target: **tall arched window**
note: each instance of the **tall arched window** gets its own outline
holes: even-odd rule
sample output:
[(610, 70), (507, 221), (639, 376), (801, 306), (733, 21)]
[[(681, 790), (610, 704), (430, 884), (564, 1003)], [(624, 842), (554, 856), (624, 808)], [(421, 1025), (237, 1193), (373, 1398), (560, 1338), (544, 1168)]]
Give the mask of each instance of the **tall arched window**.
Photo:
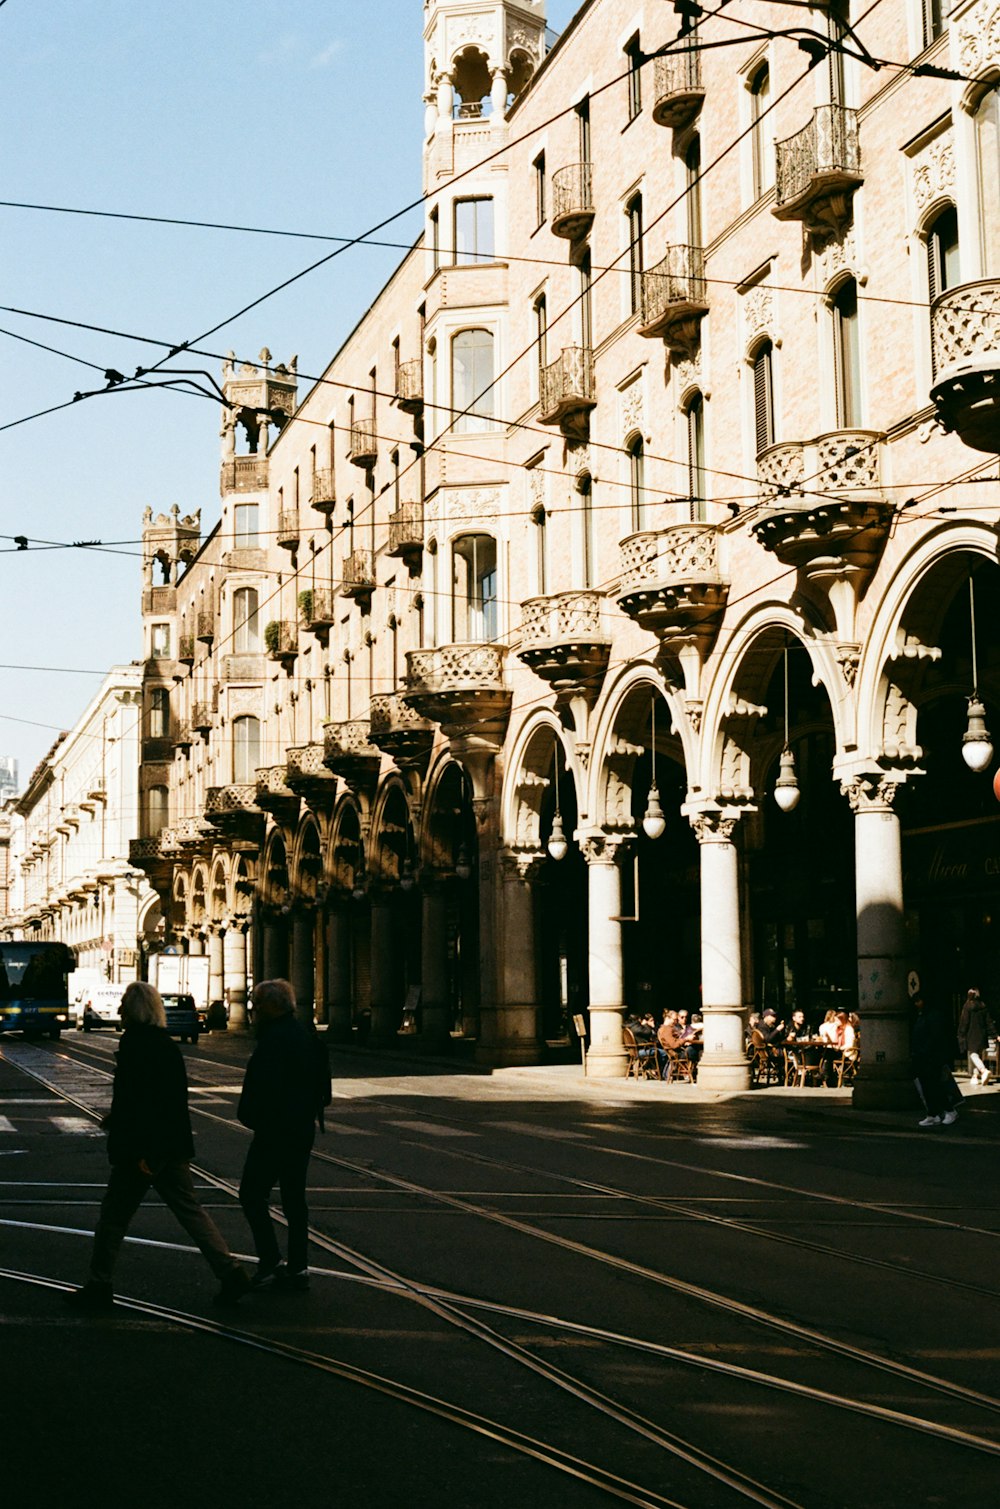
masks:
[(766, 339), (758, 347), (753, 359), (754, 433), (756, 455), (760, 453), (775, 442), (773, 405), (772, 342)]
[(769, 127), (768, 109), (771, 103), (769, 66), (764, 62), (752, 73), (748, 85), (750, 97), (753, 195), (756, 200), (771, 186), (774, 176), (774, 154)]
[(707, 517), (706, 502), (704, 402), (702, 393), (695, 393), (688, 402), (686, 409), (688, 468), (688, 484), (691, 520), (703, 523)]
[(583, 473), (577, 480), (576, 486), (581, 498), (582, 516), (582, 545), (583, 587), (588, 588), (595, 587), (597, 580), (597, 552), (596, 545), (593, 482), (589, 473)]
[(157, 835), (162, 829), (168, 825), (169, 795), (167, 785), (157, 785), (148, 789), (146, 795), (147, 830), (145, 835), (151, 837)]
[(150, 693), (148, 721), (148, 737), (152, 739), (166, 739), (169, 734), (169, 691), (164, 688), (153, 688)]
[(236, 590), (233, 600), (234, 630), (234, 649), (236, 653), (258, 653), (260, 648), (260, 641), (258, 611), (258, 592), (252, 588), (241, 588)]
[(495, 640), (498, 632), (497, 609), (497, 551), (494, 537), (483, 534), (471, 534), (456, 539), (453, 546), (453, 634), (456, 642), (484, 643)]
[(232, 725), (233, 753), (233, 784), (251, 784), (255, 779), (257, 769), (260, 765), (260, 722), (255, 716), (244, 715), (234, 719)]
[(452, 402), (456, 415), (455, 429), (463, 434), (491, 429), (494, 415), (494, 335), (484, 328), (459, 332), (454, 338), (452, 346), (452, 383), (453, 393)]
[(703, 234), (700, 175), (701, 171), (701, 154), (700, 137), (696, 134), (692, 139), (685, 154), (687, 232), (689, 245), (698, 248), (703, 247)]
[(633, 531), (641, 531), (647, 527), (647, 518), (644, 467), (644, 447), (641, 435), (636, 435), (628, 445), (631, 518)]
[(858, 428), (862, 422), (861, 399), (861, 365), (857, 289), (854, 279), (848, 279), (840, 288), (833, 301), (832, 309), (834, 358), (834, 376), (837, 427), (843, 429)]
[(1000, 274), (1000, 84), (995, 84), (982, 100), (975, 115), (979, 200), (979, 220), (981, 236), (982, 277), (994, 277)]
[(958, 226), (957, 211), (953, 205), (949, 205), (939, 213), (929, 228), (927, 235), (928, 292), (930, 302), (947, 289), (960, 283)]

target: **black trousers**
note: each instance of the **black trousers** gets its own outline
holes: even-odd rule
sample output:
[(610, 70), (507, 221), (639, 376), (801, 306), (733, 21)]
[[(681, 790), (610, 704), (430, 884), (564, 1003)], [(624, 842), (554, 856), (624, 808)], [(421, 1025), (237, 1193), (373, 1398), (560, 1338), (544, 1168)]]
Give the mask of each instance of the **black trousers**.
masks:
[(195, 1194), (189, 1164), (173, 1160), (159, 1167), (154, 1175), (146, 1176), (135, 1166), (113, 1166), (101, 1206), (91, 1261), (90, 1278), (96, 1282), (111, 1283), (115, 1264), (129, 1225), (150, 1187), (154, 1188), (196, 1244), (218, 1278), (222, 1279), (239, 1267), (218, 1228), (199, 1203)]
[(288, 1268), (295, 1273), (307, 1268), (308, 1212), (305, 1189), (314, 1130), (310, 1125), (309, 1130), (290, 1133), (255, 1132), (246, 1160), (239, 1192), (240, 1201), (251, 1230), (259, 1262), (264, 1269), (273, 1267), (282, 1259), (269, 1209), (270, 1195), (276, 1183), (279, 1187), (281, 1206), (288, 1228)]

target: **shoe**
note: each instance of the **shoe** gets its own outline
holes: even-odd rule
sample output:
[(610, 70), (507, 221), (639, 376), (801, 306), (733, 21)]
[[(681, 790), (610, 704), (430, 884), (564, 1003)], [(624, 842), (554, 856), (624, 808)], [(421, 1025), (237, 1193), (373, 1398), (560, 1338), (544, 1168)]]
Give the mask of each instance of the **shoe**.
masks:
[(991, 1076), (991, 1072), (989, 1068), (985, 1068), (982, 1072), (979, 1082), (984, 1087)]
[(280, 1272), (276, 1273), (274, 1277), (275, 1287), (282, 1291), (293, 1292), (306, 1292), (310, 1288), (308, 1269), (304, 1269), (292, 1272), (283, 1264)]
[(251, 1289), (251, 1279), (242, 1266), (236, 1266), (222, 1278), (220, 1287), (213, 1299), (213, 1303), (222, 1308), (231, 1308), (236, 1306), (240, 1300)]
[(110, 1310), (114, 1307), (114, 1292), (111, 1284), (90, 1280), (82, 1287), (71, 1292), (66, 1298), (67, 1303), (78, 1311), (93, 1313)]
[(928, 1115), (917, 1124), (923, 1128), (934, 1126), (941, 1124), (941, 1117), (934, 1115)]
[(941, 1119), (942, 1125), (950, 1125), (956, 1122), (958, 1118), (957, 1110), (951, 1109), (945, 1113)]
[(258, 1290), (273, 1287), (279, 1283), (281, 1277), (287, 1270), (284, 1262), (281, 1260), (270, 1266), (259, 1264), (250, 1281), (251, 1289)]

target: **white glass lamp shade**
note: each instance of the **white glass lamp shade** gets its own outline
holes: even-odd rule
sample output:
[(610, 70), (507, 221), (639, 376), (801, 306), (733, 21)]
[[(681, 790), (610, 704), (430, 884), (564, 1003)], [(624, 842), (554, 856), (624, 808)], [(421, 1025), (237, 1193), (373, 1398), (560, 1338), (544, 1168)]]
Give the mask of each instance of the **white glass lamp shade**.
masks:
[(985, 707), (975, 695), (969, 701), (967, 730), (963, 736), (962, 747), (963, 758), (971, 771), (978, 773), (984, 771), (992, 762), (994, 750), (985, 722)]
[(548, 853), (553, 860), (558, 862), (565, 858), (568, 851), (568, 844), (564, 832), (560, 813), (556, 812), (554, 816), (549, 840), (547, 846)]
[(801, 794), (795, 769), (794, 756), (790, 748), (785, 747), (780, 757), (780, 768), (774, 791), (774, 798), (780, 810), (787, 813), (795, 809), (799, 802)]
[(642, 820), (643, 831), (650, 839), (655, 840), (661, 838), (666, 828), (666, 821), (661, 807), (657, 786), (651, 785), (649, 792), (646, 810)]

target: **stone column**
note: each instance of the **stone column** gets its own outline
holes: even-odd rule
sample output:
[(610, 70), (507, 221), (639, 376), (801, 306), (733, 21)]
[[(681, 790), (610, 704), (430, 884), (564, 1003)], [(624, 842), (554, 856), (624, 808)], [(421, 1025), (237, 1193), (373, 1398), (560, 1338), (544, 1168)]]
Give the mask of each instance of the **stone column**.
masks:
[(208, 992), (208, 1005), (224, 1000), (224, 944), (221, 928), (216, 924), (209, 929), (207, 950), (209, 959)]
[(746, 1056), (744, 1037), (739, 856), (733, 839), (738, 816), (723, 810), (692, 814), (690, 819), (700, 846), (702, 1008), (704, 1019), (704, 1051), (698, 1070), (698, 1086), (708, 1089), (737, 1090), (750, 1088), (750, 1066)]
[(499, 952), (499, 1000), (495, 1016), (496, 1030), (494, 1061), (500, 1064), (537, 1063), (541, 1053), (535, 948), (535, 901), (534, 882), (543, 861), (542, 853), (503, 851), (500, 856), (499, 936), (502, 942)]
[(224, 978), (229, 1007), (229, 1031), (245, 1032), (248, 1026), (247, 1005), (247, 936), (245, 923), (233, 921), (227, 928), (224, 939)]
[(862, 1022), (859, 1065), (852, 1100), (858, 1107), (888, 1109), (912, 1107), (917, 1102), (910, 1068), (908, 1003), (906, 982), (903, 885), (900, 826), (893, 803), (901, 778), (881, 772), (860, 775), (841, 785), (855, 815), (855, 851), (858, 987), (858, 1011)]
[(403, 952), (403, 942), (398, 925), (393, 892), (372, 891), (370, 895), (371, 909), (371, 953), (370, 957), (371, 1003), (371, 1042), (373, 1046), (387, 1046), (395, 1044), (402, 1017), (401, 983)]
[(327, 942), (327, 982), (328, 1028), (331, 1038), (339, 1042), (349, 1041), (352, 1034), (352, 990), (350, 913), (347, 906), (338, 904), (331, 909), (326, 920)]
[(187, 952), (189, 956), (196, 957), (200, 957), (204, 955), (205, 951), (205, 945), (203, 936), (198, 932), (192, 932), (189, 934)]
[(493, 118), (493, 123), (498, 126), (506, 125), (505, 118), (508, 90), (508, 76), (506, 70), (501, 67), (497, 67), (492, 70), (491, 79), (491, 111)]
[(263, 920), (261, 958), (261, 979), (266, 980), (286, 977), (288, 970), (288, 961), (284, 922), (272, 917), (265, 916)]
[(628, 838), (624, 835), (593, 834), (584, 838), (581, 847), (588, 866), (588, 948), (590, 1049), (587, 1054), (586, 1070), (588, 1077), (624, 1077), (627, 1059), (623, 1039), (623, 961), (621, 927), (621, 881), (618, 859), (627, 850)]
[(452, 76), (447, 73), (443, 72), (438, 74), (437, 83), (437, 105), (439, 122), (452, 121), (454, 101), (454, 84)]
[(292, 936), (290, 970), (290, 980), (295, 996), (297, 1014), (302, 1021), (309, 1023), (313, 1022), (314, 1002), (314, 936), (315, 914), (312, 908), (299, 905), (292, 912)]
[(421, 877), (422, 900), (421, 929), (421, 1038), (429, 1044), (445, 1045), (450, 1041), (451, 1011), (447, 949), (447, 899), (442, 880), (432, 872), (425, 872)]
[(320, 907), (316, 913), (314, 929), (314, 983), (315, 1019), (317, 1023), (327, 1024), (329, 1011), (328, 996), (327, 939), (326, 916)]

